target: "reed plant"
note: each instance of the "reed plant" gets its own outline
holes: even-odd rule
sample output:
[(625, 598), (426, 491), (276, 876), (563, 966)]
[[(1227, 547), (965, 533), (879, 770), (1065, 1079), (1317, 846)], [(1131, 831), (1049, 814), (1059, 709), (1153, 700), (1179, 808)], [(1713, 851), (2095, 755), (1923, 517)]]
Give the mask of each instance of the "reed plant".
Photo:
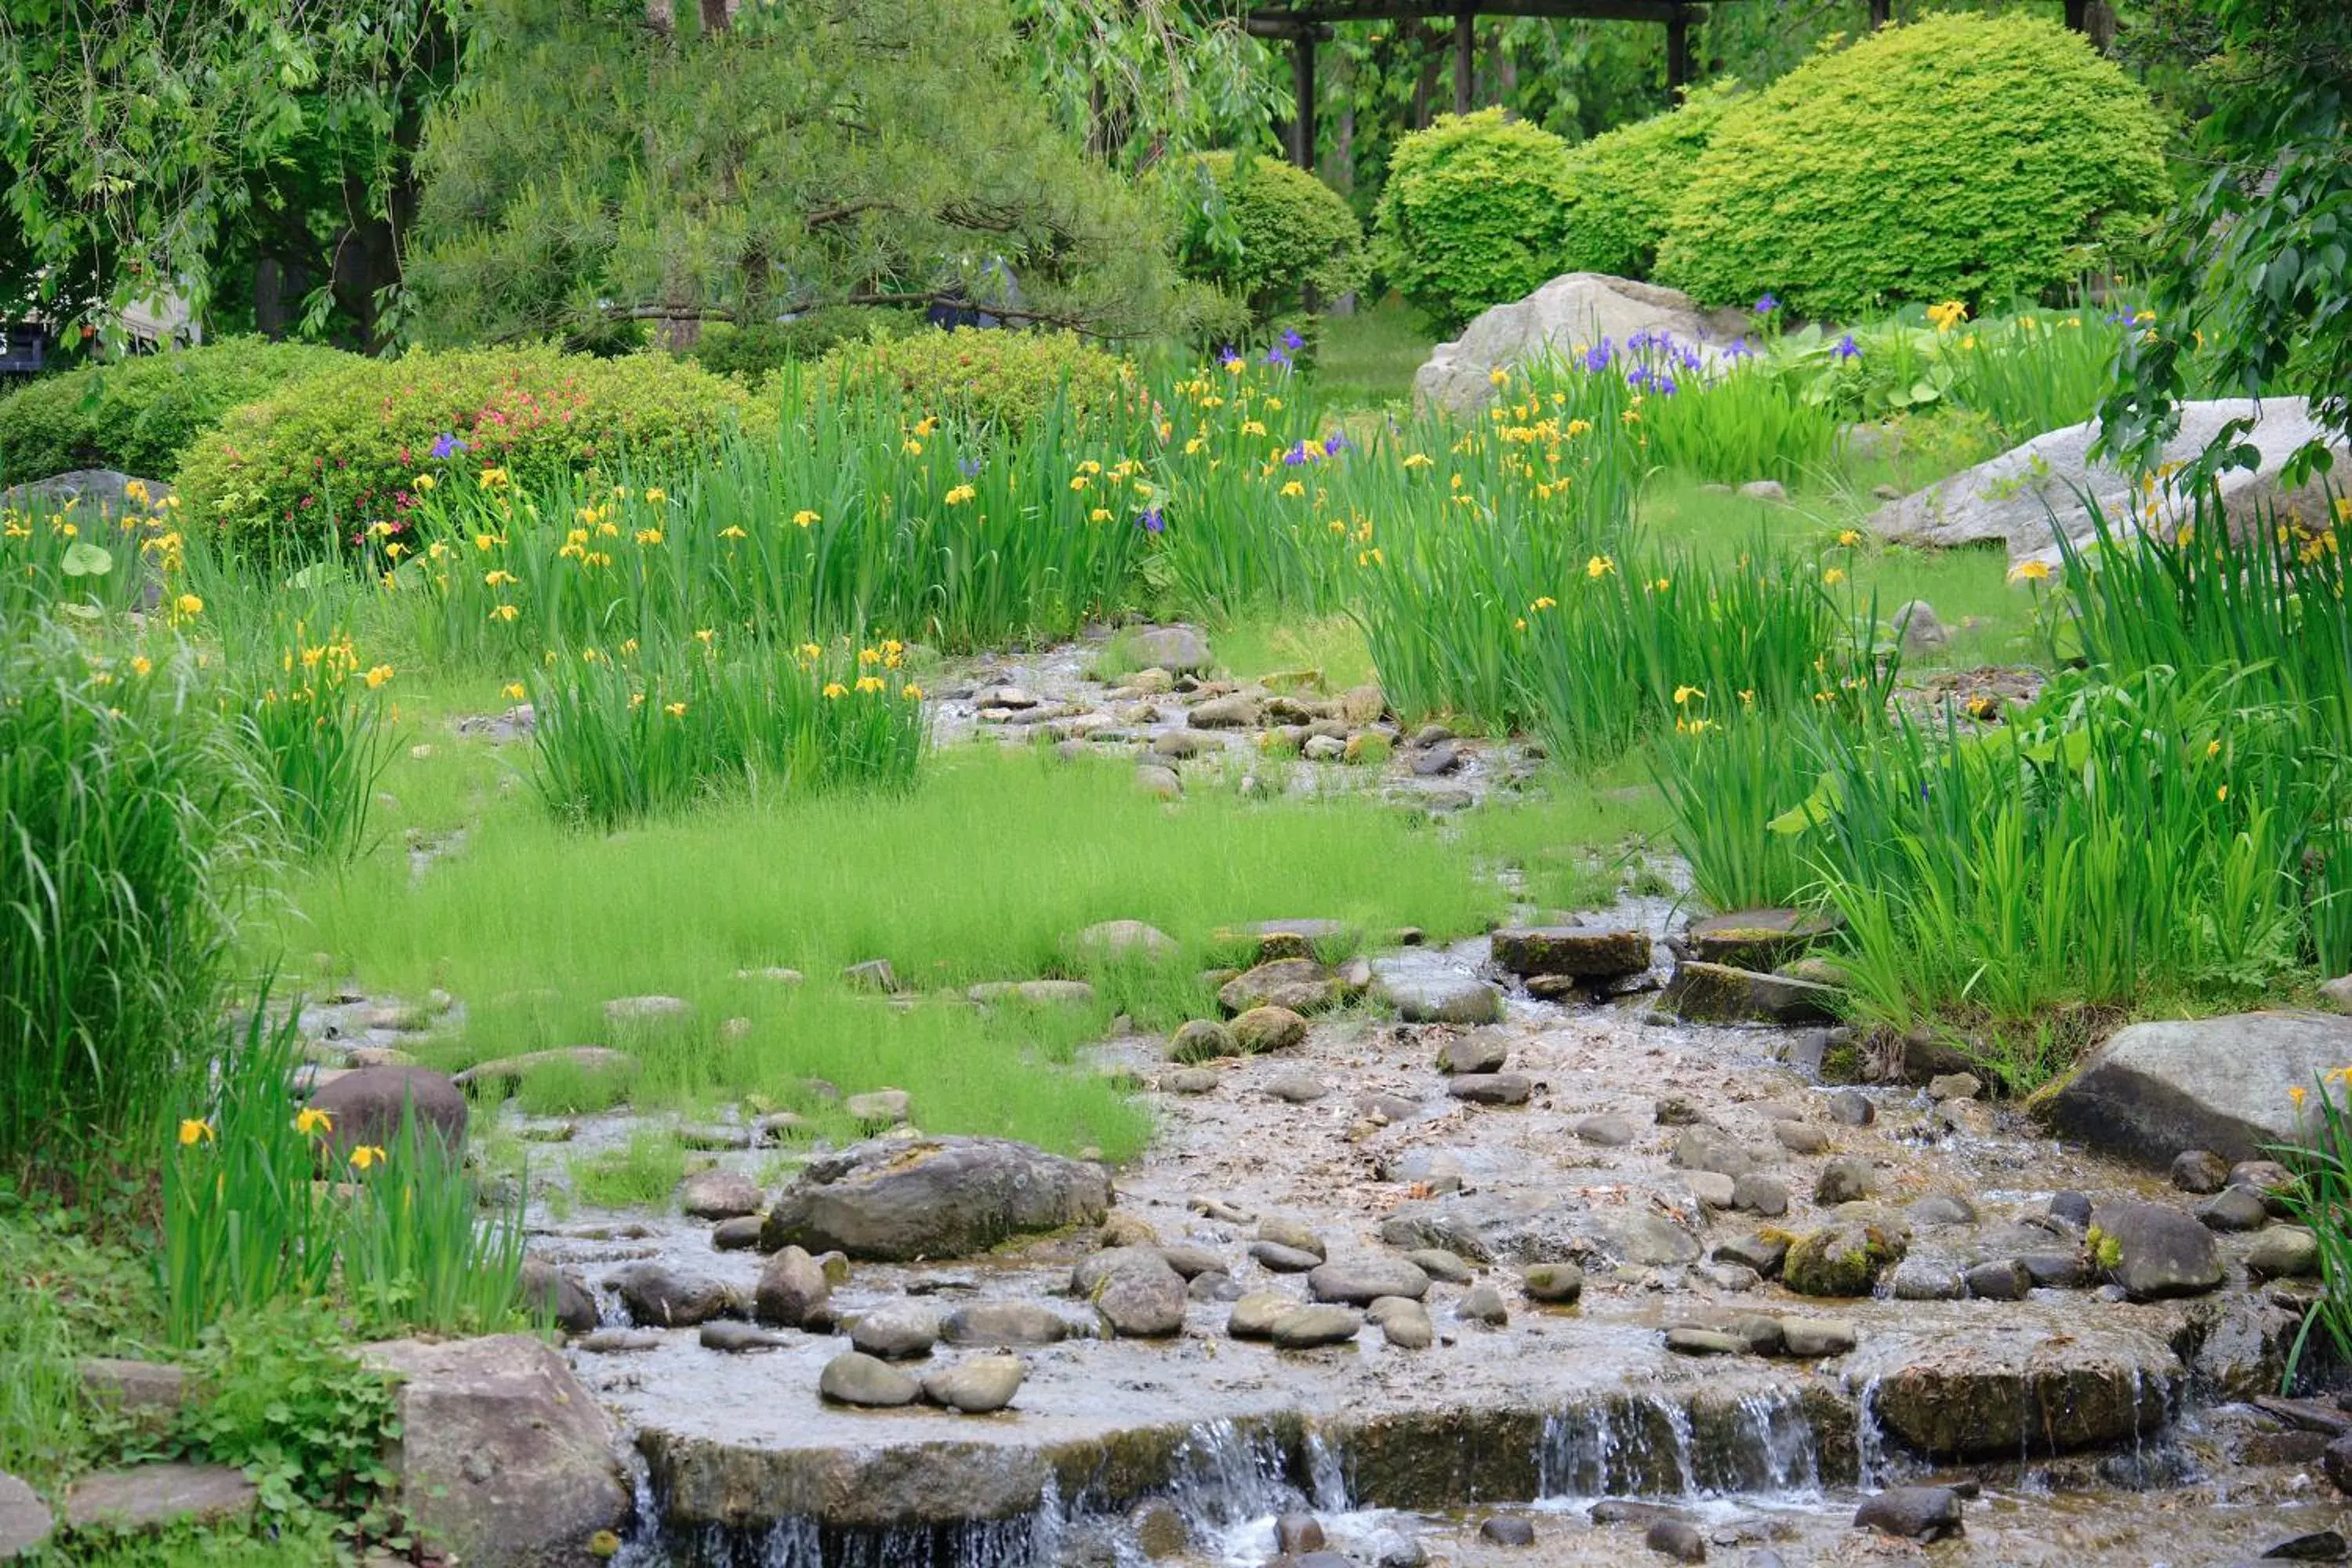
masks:
[(1903, 721), (1884, 735), (1830, 730), (1822, 784), (1778, 825), (1822, 870), (1827, 900), (1846, 921), (1854, 997), (1863, 1016), (1900, 1028), (1948, 1019), (1975, 1025), (1988, 1066), (2024, 1088), (2051, 1069), (2042, 1022), (2069, 1008), (2137, 1009), (2165, 999), (2243, 1002), (2307, 958), (2309, 931), (2304, 867), (2314, 824), (2332, 816), (2344, 784), (2341, 763), (2315, 763), (2296, 711), (2261, 699), (2249, 674), (2227, 668), (2193, 675), (2154, 668), (2116, 680), (2082, 673), (2057, 680), (2032, 710), (1998, 729), (1970, 733), (1952, 713), (1937, 729)]
[(254, 640), (235, 681), (235, 731), (249, 752), (283, 840), (298, 855), (347, 859), (362, 847), (376, 785), (388, 761), (393, 740), (383, 688), (394, 677), (391, 664), (365, 665), (351, 632), (334, 626), (316, 633), (309, 621), (295, 617), (272, 638)]
[(199, 694), (185, 655), (110, 652), (37, 616), (0, 646), (0, 921), (8, 934), (0, 943), (0, 1166), (35, 1160), (68, 1167), (116, 1139), (142, 1135), (183, 1092), (210, 1038), (236, 910), (258, 851), (257, 824), (239, 760)]
[(784, 795), (844, 788), (906, 788), (916, 777), (926, 743), (921, 689), (905, 668), (906, 646), (892, 639), (862, 648), (847, 641), (776, 649), (748, 637), (743, 647), (707, 627), (701, 636), (678, 638), (661, 629), (609, 651), (590, 646), (572, 658), (544, 660), (525, 687), (534, 704), (534, 778), (545, 805), (558, 816), (607, 828), (640, 817), (674, 812), (730, 791)]
[(1742, 339), (1724, 348), (1705, 350), (1659, 331), (1634, 333), (1622, 346), (1607, 338), (1570, 354), (1538, 361), (1526, 375), (1534, 397), (1566, 416), (1617, 433), (1635, 448), (1643, 463), (1712, 482), (1740, 483), (1767, 478), (1789, 483), (1810, 479), (1830, 464), (1837, 442), (1838, 423), (1831, 410), (1805, 397), (1796, 384), (1766, 369), (1762, 351)]
[(1742, 712), (1720, 721), (1685, 722), (1675, 733), (1656, 735), (1644, 749), (1644, 759), (1672, 816), (1667, 836), (1690, 869), (1693, 888), (1718, 910), (1797, 905), (1810, 900), (1820, 879), (1790, 835), (1772, 831), (1772, 824), (1806, 801), (1818, 773), (1811, 727), (1784, 716)]
[(0, 509), (0, 624), (18, 624), (43, 613), (85, 618), (141, 608), (153, 599), (176, 597), (183, 553), (172, 498), (158, 498), (154, 505), (139, 481), (131, 481), (129, 509), (112, 518), (71, 502), (60, 509), (44, 506)]
[(2293, 1171), (2296, 1180), (2281, 1193), (2289, 1217), (2306, 1227), (2318, 1243), (2321, 1291), (2312, 1310), (2305, 1313), (2286, 1359), (2279, 1392), (2292, 1394), (2316, 1333), (2338, 1364), (2352, 1364), (2352, 1108), (2345, 1098), (2352, 1093), (2352, 1073), (2334, 1068), (2312, 1085), (2290, 1087), (2297, 1126), (2297, 1142), (2273, 1151)]
[(337, 1133), (331, 1113), (299, 1105), (289, 1089), (302, 1041), (296, 1014), (272, 1018), (264, 995), (218, 1050), (208, 1096), (176, 1118), (163, 1164), (163, 1215), (157, 1267), (169, 1333), (175, 1343), (193, 1344), (218, 1319), (286, 1303), (334, 1301), (352, 1310), (371, 1332), (486, 1332), (518, 1321), (517, 1290), (523, 1243), (519, 1201), (485, 1222), (478, 1215), (474, 1183), (439, 1135), (405, 1112), (386, 1145), (362, 1144)]

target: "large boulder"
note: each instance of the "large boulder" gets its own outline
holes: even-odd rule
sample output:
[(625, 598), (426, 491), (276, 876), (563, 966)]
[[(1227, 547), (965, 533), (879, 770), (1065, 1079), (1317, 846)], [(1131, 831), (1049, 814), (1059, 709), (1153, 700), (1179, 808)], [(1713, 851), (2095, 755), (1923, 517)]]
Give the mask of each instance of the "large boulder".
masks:
[(173, 491), (170, 483), (140, 478), (111, 469), (80, 469), (13, 485), (0, 491), (0, 510), (46, 516), (71, 510), (75, 517), (90, 525), (127, 518), (144, 519), (156, 515)]
[(347, 1158), (354, 1148), (366, 1145), (391, 1151), (396, 1147), (404, 1117), (414, 1114), (419, 1131), (428, 1131), (453, 1151), (463, 1145), (467, 1121), (467, 1105), (463, 1092), (448, 1077), (427, 1068), (409, 1067), (374, 1067), (349, 1070), (321, 1083), (310, 1100), (310, 1108), (328, 1113), (331, 1125), (325, 1138), (339, 1158)]
[(2316, 1093), (2321, 1074), (2352, 1060), (2352, 1019), (2318, 1014), (2268, 1012), (2186, 1021), (2141, 1023), (2123, 1028), (2094, 1052), (2068, 1082), (2041, 1102), (2054, 1126), (2101, 1149), (2164, 1166), (2186, 1149), (2206, 1149), (2233, 1162), (2263, 1157), (2272, 1147), (2298, 1141), (2293, 1088)]
[[(2086, 494), (2119, 532), (2137, 508), (2142, 518), (2152, 502), (2156, 521), (2169, 529), (2189, 517), (2189, 502), (2163, 484), (2147, 495), (2132, 477), (2087, 455), (2098, 427), (2095, 420), (2037, 437), (2006, 453), (1880, 508), (1869, 521), (1880, 536), (1905, 542), (1939, 547), (2003, 542), (2012, 560), (2054, 563), (2060, 556), (2052, 520), (2078, 543), (2095, 538), (2095, 527), (2082, 500)], [(2235, 531), (2274, 507), (2316, 525), (2327, 513), (2321, 475), (2289, 491), (2282, 486), (2279, 471), (2289, 455), (2322, 433), (2302, 397), (2274, 397), (2257, 406), (2248, 400), (2190, 401), (2180, 405), (2180, 432), (2164, 447), (2163, 461), (2179, 465), (2195, 458), (2226, 422), (2243, 417), (2257, 421), (2244, 439), (2262, 455), (2257, 469), (2233, 469), (2221, 479), (2222, 507)], [(2341, 474), (2348, 451), (2338, 437), (2329, 441)]]
[(1873, 1410), (1886, 1430), (1916, 1452), (1946, 1461), (2042, 1455), (2121, 1444), (2160, 1430), (2186, 1377), (2179, 1358), (2162, 1341), (2138, 1329), (2116, 1327), (2060, 1338), (2035, 1325), (1978, 1322), (1967, 1331), (1888, 1351), (1900, 1365), (1875, 1360), (1856, 1371), (1876, 1383)]
[(423, 1537), (473, 1568), (552, 1568), (588, 1560), (593, 1537), (623, 1529), (632, 1510), (631, 1494), (614, 1460), (614, 1427), (591, 1394), (574, 1378), (562, 1353), (530, 1335), (512, 1334), (450, 1342), (391, 1342), (364, 1348), (366, 1363), (395, 1376), (402, 1435), (393, 1458), (404, 1510)]
[(1579, 272), (1557, 277), (1521, 300), (1492, 307), (1475, 319), (1456, 340), (1437, 345), (1416, 374), (1413, 391), (1418, 407), (1441, 406), (1458, 415), (1476, 413), (1496, 396), (1492, 374), (1552, 354), (1563, 357), (1608, 339), (1619, 346), (1636, 333), (1664, 331), (1695, 345), (1727, 343), (1754, 324), (1745, 311), (1706, 312), (1680, 291), (1603, 274)]
[(838, 1250), (856, 1258), (898, 1261), (967, 1257), (985, 1251), (1015, 1236), (1101, 1223), (1109, 1200), (1108, 1178), (1100, 1165), (1069, 1160), (1011, 1140), (933, 1136), (915, 1141), (876, 1139), (810, 1163), (770, 1210), (761, 1241), (767, 1251), (797, 1245), (814, 1254)]

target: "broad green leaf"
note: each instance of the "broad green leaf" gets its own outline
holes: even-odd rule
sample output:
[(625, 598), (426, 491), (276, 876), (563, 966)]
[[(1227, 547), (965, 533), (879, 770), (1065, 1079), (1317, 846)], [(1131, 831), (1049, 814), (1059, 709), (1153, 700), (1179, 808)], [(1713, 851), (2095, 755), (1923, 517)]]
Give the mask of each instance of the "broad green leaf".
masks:
[(73, 578), (105, 576), (113, 569), (113, 557), (108, 549), (84, 541), (77, 541), (67, 547), (62, 559), (62, 571), (66, 576)]

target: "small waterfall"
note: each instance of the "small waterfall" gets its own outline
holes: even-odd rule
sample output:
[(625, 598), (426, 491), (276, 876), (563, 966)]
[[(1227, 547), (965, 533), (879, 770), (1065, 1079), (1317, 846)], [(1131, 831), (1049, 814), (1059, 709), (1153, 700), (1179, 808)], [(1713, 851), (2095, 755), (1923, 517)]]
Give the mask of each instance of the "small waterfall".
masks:
[[(1179, 1474), (1166, 1495), (1198, 1538), (1246, 1521), (1306, 1507), (1307, 1500), (1288, 1479), (1287, 1456), (1279, 1438), (1270, 1431), (1255, 1428), (1246, 1431), (1231, 1419), (1221, 1419), (1194, 1426), (1179, 1453)], [(1339, 1481), (1339, 1492), (1344, 1498), (1344, 1480)]]
[(1538, 1497), (1544, 1498), (1608, 1495), (1618, 1489), (1619, 1436), (1612, 1405), (1605, 1404), (1596, 1406), (1578, 1406), (1547, 1415), (1542, 1425), (1538, 1467)]
[(636, 1443), (635, 1432), (625, 1432), (615, 1440), (614, 1459), (629, 1480), (633, 1499), (631, 1532), (612, 1560), (613, 1568), (658, 1568), (669, 1560), (662, 1543), (661, 1508), (654, 1489), (650, 1467)]
[(1789, 1393), (1753, 1394), (1738, 1401), (1737, 1426), (1746, 1439), (1738, 1458), (1738, 1473), (1724, 1489), (1818, 1492), (1821, 1486), (1821, 1457), (1817, 1436), (1799, 1398)]
[(1699, 1489), (1694, 1467), (1693, 1425), (1686, 1406), (1659, 1395), (1645, 1395), (1643, 1402), (1659, 1414), (1668, 1433), (1675, 1476), (1679, 1482), (1677, 1495), (1687, 1496), (1695, 1494)]
[(1308, 1494), (1315, 1510), (1328, 1512), (1345, 1512), (1352, 1507), (1343, 1458), (1339, 1449), (1327, 1440), (1319, 1427), (1309, 1425), (1305, 1437)]
[(1858, 1484), (1866, 1492), (1882, 1489), (1887, 1482), (1888, 1468), (1884, 1431), (1875, 1408), (1880, 1379), (1874, 1375), (1864, 1382), (1855, 1395), (1855, 1423)]

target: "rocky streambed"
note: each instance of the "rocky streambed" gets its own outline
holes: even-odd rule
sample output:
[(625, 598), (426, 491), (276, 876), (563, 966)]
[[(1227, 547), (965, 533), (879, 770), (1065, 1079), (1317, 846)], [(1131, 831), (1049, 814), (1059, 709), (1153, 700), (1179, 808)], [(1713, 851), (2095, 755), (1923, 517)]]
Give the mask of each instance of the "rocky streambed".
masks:
[[(1492, 1025), (1323, 1016), (1280, 1049), (1178, 1066), (1154, 1039), (1107, 1043), (1096, 1065), (1150, 1083), (1162, 1132), (1140, 1164), (1113, 1173), (985, 1143), (958, 1153), (948, 1220), (1095, 1172), (1108, 1205), (1070, 1224), (933, 1262), (903, 1256), (942, 1242), (905, 1198), (858, 1204), (943, 1155), (905, 1131), (755, 1195), (766, 1222), (573, 1217), (534, 1249), (601, 1291), (605, 1326), (573, 1342), (577, 1373), (634, 1436), (645, 1515), (627, 1553), (637, 1563), (1271, 1562), (1855, 1562), (1929, 1550), (1937, 1562), (2235, 1563), (2307, 1535), (2321, 1552), (2344, 1512), (2318, 1465), (2334, 1407), (2270, 1404), (2311, 1286), (2259, 1195), (2246, 1229), (2219, 1229), (2169, 1178), (2066, 1146), (1955, 1078), (1926, 1087), (1826, 1088), (1803, 1068), (1826, 1043), (1818, 1029), (1702, 1028), (1663, 1018), (1651, 995), (1547, 1005), (1514, 987)], [(820, 1394), (853, 1342), (880, 1370), (847, 1397), (891, 1401), (940, 1372), (1018, 1358), (1009, 1406), (974, 1415), (921, 1402), (863, 1405)], [(768, 1310), (778, 1253), (730, 1248), (764, 1226), (764, 1245), (851, 1243), (815, 1309)], [(1414, 955), (1392, 971), (1427, 988), (1485, 984), (1486, 947)], [(1861, 1500), (1908, 1483), (1947, 1488), (1894, 1521), (1906, 1534), (1854, 1527)]]

